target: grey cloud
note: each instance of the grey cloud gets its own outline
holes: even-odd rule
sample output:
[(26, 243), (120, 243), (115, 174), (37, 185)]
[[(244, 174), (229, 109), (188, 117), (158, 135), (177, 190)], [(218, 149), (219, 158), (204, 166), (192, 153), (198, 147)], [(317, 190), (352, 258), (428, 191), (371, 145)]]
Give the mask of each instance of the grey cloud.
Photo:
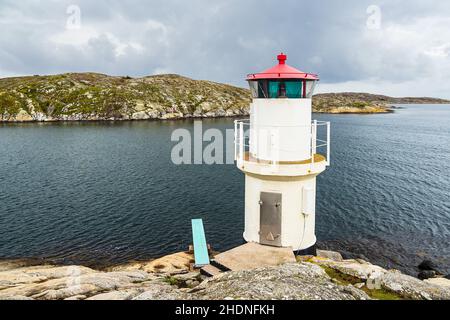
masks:
[[(7, 1), (0, 1), (0, 75), (19, 74), (41, 74), (74, 71), (91, 71), (113, 74), (139, 76), (162, 72), (173, 72), (196, 78), (225, 82), (243, 86), (245, 73), (256, 72), (271, 66), (277, 53), (282, 50), (289, 54), (289, 63), (306, 71), (319, 73), (324, 84), (373, 81), (399, 83), (436, 77), (436, 73), (450, 71), (448, 55), (449, 32), (436, 33), (450, 13), (450, 4), (442, 1), (397, 0), (371, 1), (296, 1), (242, 0), (214, 1), (199, 0), (183, 1), (106, 0), (92, 1), (85, 0), (57, 1)], [(66, 9), (71, 4), (79, 5), (82, 15), (82, 29), (75, 32), (65, 31)], [(379, 5), (382, 11), (382, 30), (370, 32), (366, 29), (367, 7), (372, 4)], [(431, 30), (424, 30), (421, 37), (414, 34), (425, 18), (436, 22)], [(412, 93), (433, 95), (438, 90), (430, 84), (429, 88), (421, 87), (421, 92)], [(426, 47), (410, 41), (429, 41), (434, 47), (428, 52)], [(438, 92), (444, 92), (448, 85), (443, 83)]]

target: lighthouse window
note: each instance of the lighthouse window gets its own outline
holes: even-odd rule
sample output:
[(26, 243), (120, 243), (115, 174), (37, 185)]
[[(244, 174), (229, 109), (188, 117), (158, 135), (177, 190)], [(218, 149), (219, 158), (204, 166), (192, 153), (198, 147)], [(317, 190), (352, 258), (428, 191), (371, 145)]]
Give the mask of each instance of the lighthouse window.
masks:
[(304, 97), (309, 99), (312, 98), (317, 82), (315, 81), (305, 81), (306, 85), (306, 91), (305, 89), (306, 95), (306, 97)]
[(258, 98), (267, 98), (269, 97), (268, 90), (268, 81), (266, 80), (260, 80), (262, 81), (258, 81)]
[(258, 82), (256, 81), (249, 81), (250, 88), (253, 98), (259, 98), (260, 94), (259, 96)]
[(302, 82), (298, 81), (288, 81), (290, 82), (285, 82), (286, 88), (286, 93), (287, 97), (293, 99), (297, 99), (302, 98)]
[(270, 81), (269, 84), (269, 98), (278, 98), (280, 93), (280, 83), (277, 81)]
[(284, 80), (267, 80), (249, 81), (249, 83), (253, 98), (265, 99), (269, 99), (286, 98), (292, 99), (311, 98), (315, 87), (315, 81), (296, 80), (292, 79), (288, 79)]
[(298, 99), (302, 98), (302, 81), (269, 81), (269, 98), (283, 98)]

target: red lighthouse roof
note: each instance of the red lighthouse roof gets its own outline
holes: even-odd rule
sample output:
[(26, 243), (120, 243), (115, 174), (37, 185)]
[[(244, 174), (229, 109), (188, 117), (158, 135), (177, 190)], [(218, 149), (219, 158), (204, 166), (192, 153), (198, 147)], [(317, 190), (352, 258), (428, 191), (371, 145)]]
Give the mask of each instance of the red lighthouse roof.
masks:
[(316, 80), (320, 80), (317, 74), (306, 73), (296, 69), (286, 64), (287, 56), (282, 53), (277, 57), (279, 64), (267, 70), (260, 73), (252, 74), (248, 75), (247, 80), (250, 81), (254, 80), (273, 79), (293, 79)]

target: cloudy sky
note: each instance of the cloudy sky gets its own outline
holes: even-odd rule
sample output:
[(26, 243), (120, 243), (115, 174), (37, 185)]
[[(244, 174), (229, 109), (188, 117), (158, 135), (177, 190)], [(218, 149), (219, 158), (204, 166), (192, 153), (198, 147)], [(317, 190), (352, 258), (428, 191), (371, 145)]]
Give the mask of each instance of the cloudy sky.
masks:
[(0, 0), (0, 77), (23, 75), (92, 71), (115, 75), (139, 76), (163, 73), (177, 73), (197, 79), (205, 79), (245, 86), (244, 78), (247, 73), (260, 71), (274, 65), (276, 56), (281, 50), (289, 55), (289, 64), (308, 72), (318, 73), (321, 77), (320, 91), (362, 91), (400, 96), (430, 96), (450, 98), (450, 1), (438, 0), (349, 0), (345, 1), (325, 0), (315, 1), (293, 0), (278, 1), (274, 0), (104, 0), (22, 0)]

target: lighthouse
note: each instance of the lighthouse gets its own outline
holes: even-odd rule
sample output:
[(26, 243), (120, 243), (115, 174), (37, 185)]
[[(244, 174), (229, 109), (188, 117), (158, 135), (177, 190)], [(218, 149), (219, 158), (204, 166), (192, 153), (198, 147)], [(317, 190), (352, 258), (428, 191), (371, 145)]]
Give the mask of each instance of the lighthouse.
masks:
[(312, 120), (312, 96), (319, 78), (316, 74), (303, 72), (287, 65), (287, 55), (279, 54), (276, 66), (260, 73), (250, 74), (247, 78), (253, 98), (251, 103), (250, 120), (235, 120), (235, 155), (237, 166), (245, 175), (245, 227), (244, 238), (246, 242), (252, 242), (274, 247), (292, 248), (297, 254), (314, 254), (317, 240), (315, 233), (316, 217), (316, 179), (319, 174), (323, 173), (330, 164), (330, 123)]

